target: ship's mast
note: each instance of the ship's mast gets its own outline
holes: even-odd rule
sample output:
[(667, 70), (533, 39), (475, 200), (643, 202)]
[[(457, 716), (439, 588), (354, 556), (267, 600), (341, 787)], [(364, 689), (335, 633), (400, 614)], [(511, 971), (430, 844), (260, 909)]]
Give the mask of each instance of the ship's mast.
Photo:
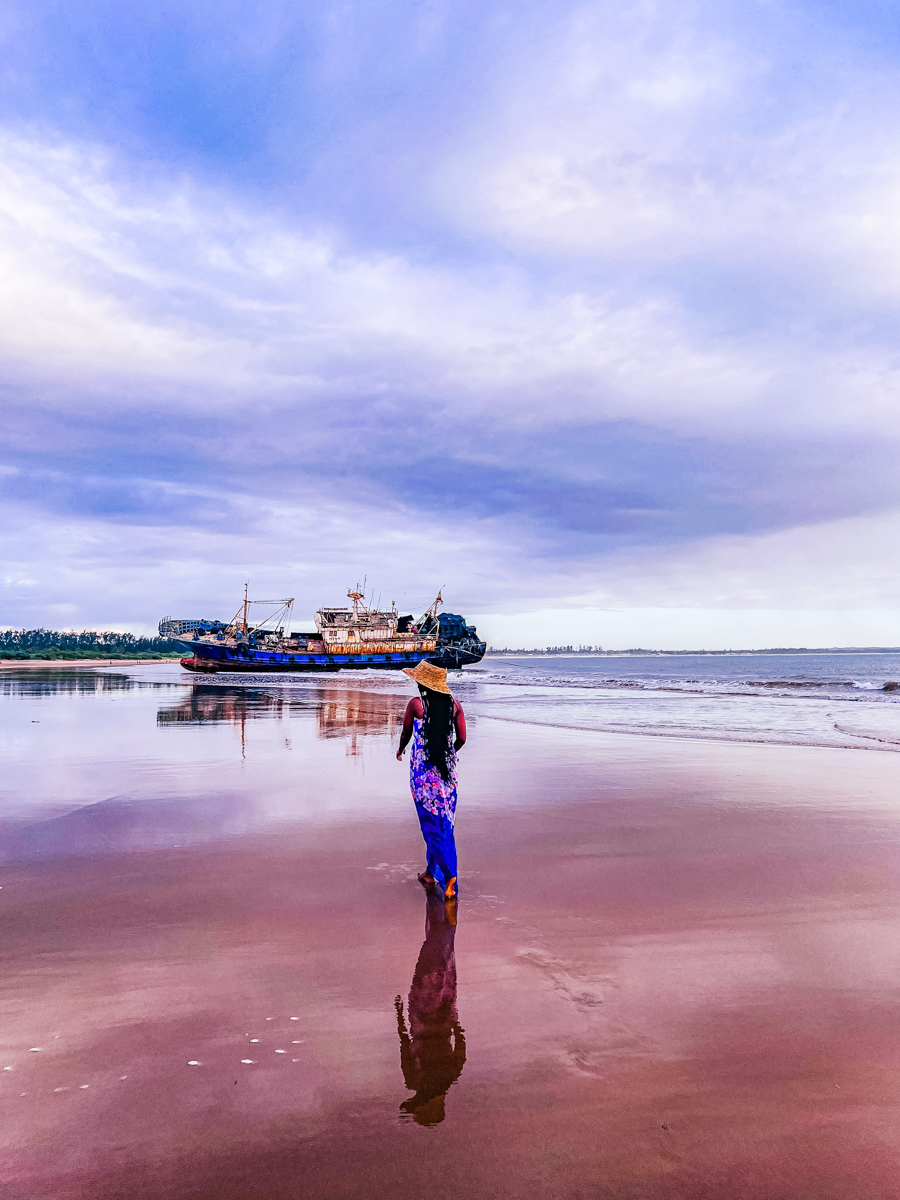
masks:
[(438, 608), (443, 604), (441, 588), (431, 606), (428, 607), (416, 624), (416, 627), (427, 636), (432, 629), (438, 625)]
[(358, 591), (348, 591), (348, 598), (351, 598), (353, 602), (353, 618), (354, 624), (358, 623), (358, 619), (359, 615), (358, 611), (359, 601), (364, 599), (364, 593), (357, 590)]
[[(275, 600), (249, 600), (249, 583), (245, 583), (244, 598), (239, 608), (228, 624), (227, 628), (234, 637), (249, 637), (250, 632), (249, 613), (249, 606), (253, 604), (275, 607), (277, 611), (254, 625), (254, 634), (260, 631), (273, 632), (265, 629), (266, 625), (275, 620), (283, 619), (289, 629), (294, 598), (290, 598)], [(279, 627), (278, 633), (283, 633), (285, 626)]]

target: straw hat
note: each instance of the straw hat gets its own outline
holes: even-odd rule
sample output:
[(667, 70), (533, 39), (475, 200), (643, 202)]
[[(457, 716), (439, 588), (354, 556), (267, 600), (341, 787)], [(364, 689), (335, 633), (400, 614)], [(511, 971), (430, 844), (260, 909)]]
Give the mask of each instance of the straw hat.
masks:
[(433, 691), (451, 695), (447, 682), (447, 670), (423, 660), (414, 668), (403, 668), (403, 672), (411, 678), (418, 684)]

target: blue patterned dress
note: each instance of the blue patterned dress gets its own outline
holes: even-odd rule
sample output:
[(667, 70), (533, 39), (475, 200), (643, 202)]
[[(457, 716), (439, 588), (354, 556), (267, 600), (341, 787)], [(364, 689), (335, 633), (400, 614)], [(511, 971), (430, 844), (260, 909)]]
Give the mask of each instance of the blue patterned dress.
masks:
[(417, 805), (421, 805), (436, 816), (442, 817), (454, 826), (457, 797), (457, 755), (451, 744), (448, 755), (449, 779), (445, 781), (437, 769), (430, 764), (427, 758), (424, 733), (424, 720), (415, 719), (410, 765), (410, 784), (413, 797)]
[(449, 780), (444, 780), (437, 769), (428, 761), (424, 736), (424, 720), (415, 719), (410, 764), (410, 785), (427, 851), (427, 870), (443, 888), (457, 873), (457, 860), (454, 832), (457, 796), (457, 757), (452, 745), (455, 722), (451, 723), (450, 739), (451, 743), (448, 755)]

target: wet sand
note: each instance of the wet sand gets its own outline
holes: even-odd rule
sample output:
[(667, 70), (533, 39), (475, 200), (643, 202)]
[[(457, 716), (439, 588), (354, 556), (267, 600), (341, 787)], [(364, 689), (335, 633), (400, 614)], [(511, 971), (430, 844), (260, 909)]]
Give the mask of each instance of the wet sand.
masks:
[[(133, 850), (149, 809), (97, 805), (31, 836), (26, 862), (11, 852), (0, 874), (3, 962), (0, 1092), (5, 1190), (7, 1199), (267, 1200), (427, 1196), (793, 1200), (900, 1196), (900, 814), (893, 757), (840, 750), (669, 741), (477, 720), (462, 761), (459, 827), (462, 895), (454, 928), (433, 910), (426, 938), (426, 900), (414, 877), (423, 856), (404, 774), (389, 752), (399, 697), (355, 698), (316, 715), (321, 756), (302, 782), (309, 806), (236, 836), (208, 831), (196, 844)], [(179, 814), (207, 813), (218, 792), (213, 770)], [(311, 804), (347, 788), (368, 807)], [(368, 729), (373, 734), (363, 773), (349, 749)], [(178, 710), (201, 720), (206, 692)], [(62, 847), (77, 817), (77, 854)]]

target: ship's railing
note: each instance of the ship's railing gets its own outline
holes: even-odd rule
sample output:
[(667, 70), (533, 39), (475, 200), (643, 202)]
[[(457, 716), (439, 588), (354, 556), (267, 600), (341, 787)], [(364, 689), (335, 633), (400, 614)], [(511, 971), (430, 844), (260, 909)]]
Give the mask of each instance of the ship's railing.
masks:
[(412, 642), (404, 642), (400, 645), (394, 639), (382, 642), (338, 642), (329, 640), (325, 644), (327, 653), (349, 655), (393, 654), (397, 653), (418, 652), (431, 653), (436, 647), (436, 642), (432, 639), (418, 639)]
[(370, 629), (354, 629), (353, 630), (326, 628), (322, 630), (321, 635), (327, 642), (333, 642), (342, 644), (352, 644), (360, 642), (394, 640), (405, 644), (408, 640), (413, 640), (420, 635), (409, 632), (398, 635), (393, 629), (382, 627)]
[(161, 620), (158, 627), (160, 636), (178, 636), (199, 630), (208, 631), (216, 631), (225, 629), (223, 622), (203, 619), (189, 620), (176, 619), (169, 616)]

